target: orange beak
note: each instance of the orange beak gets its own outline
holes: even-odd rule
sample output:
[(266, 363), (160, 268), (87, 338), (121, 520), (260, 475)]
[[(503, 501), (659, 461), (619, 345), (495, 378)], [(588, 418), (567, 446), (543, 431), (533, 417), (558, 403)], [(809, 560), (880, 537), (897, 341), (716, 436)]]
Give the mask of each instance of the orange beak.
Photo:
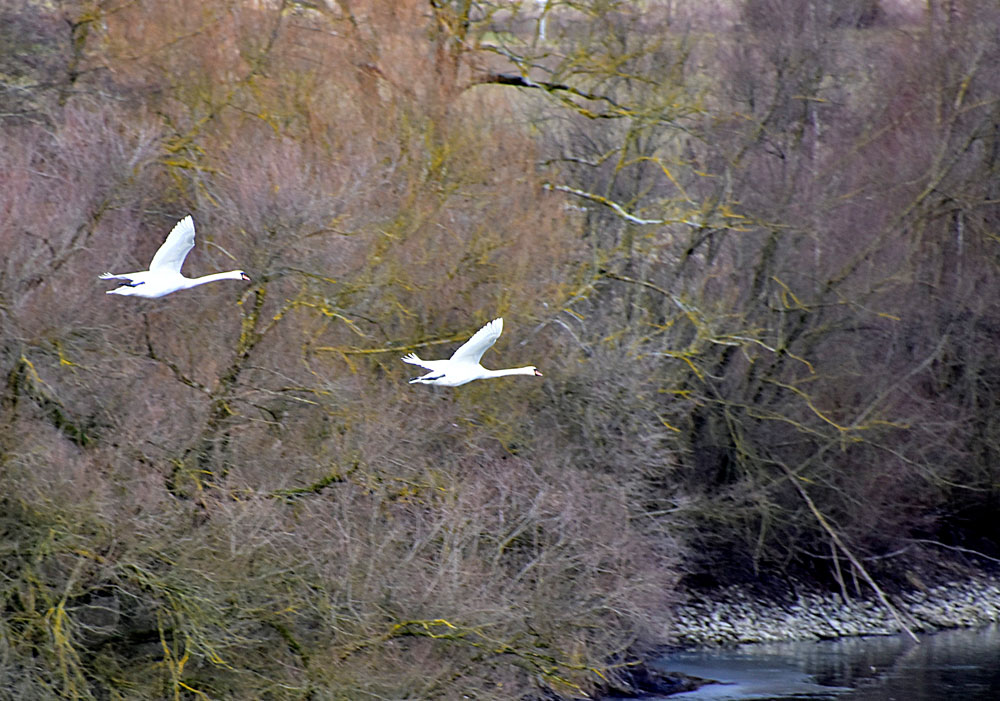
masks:
[(242, 273), (241, 276), (242, 280), (247, 281), (251, 281), (251, 279), (246, 273)]
[(537, 376), (542, 377), (543, 375), (541, 372), (536, 369), (534, 372), (535, 376)]

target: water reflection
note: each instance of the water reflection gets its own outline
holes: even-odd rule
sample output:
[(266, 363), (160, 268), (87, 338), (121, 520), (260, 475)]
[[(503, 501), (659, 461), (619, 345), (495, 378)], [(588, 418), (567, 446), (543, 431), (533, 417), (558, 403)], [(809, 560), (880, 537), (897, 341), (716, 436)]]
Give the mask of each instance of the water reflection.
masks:
[(1000, 626), (991, 626), (983, 629), (952, 631), (922, 637), (921, 645), (907, 644), (905, 652), (892, 662), (880, 676), (878, 683), (859, 685), (857, 689), (840, 697), (841, 701), (882, 701), (894, 699), (909, 701), (937, 701), (941, 699), (1000, 699)]
[(1000, 699), (1000, 627), (996, 625), (979, 629), (948, 631), (922, 637), (919, 646), (905, 636), (850, 638), (833, 641), (747, 645), (732, 650), (687, 652), (670, 655), (657, 664), (660, 668), (724, 682), (670, 698), (688, 700), (834, 699), (838, 701), (937, 701), (943, 699)]

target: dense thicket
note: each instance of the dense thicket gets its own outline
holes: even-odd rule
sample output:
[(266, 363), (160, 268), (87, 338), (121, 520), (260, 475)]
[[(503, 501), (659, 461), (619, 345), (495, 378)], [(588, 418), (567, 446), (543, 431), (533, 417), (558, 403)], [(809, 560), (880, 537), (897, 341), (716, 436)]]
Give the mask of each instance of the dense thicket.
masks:
[[(992, 3), (820, 2), (396, 2), (92, 1), (37, 4), (0, 0), (0, 374), (0, 688), (13, 698), (514, 698), (543, 689), (573, 694), (606, 680), (631, 650), (670, 639), (669, 607), (682, 575), (714, 579), (806, 567), (845, 584), (958, 548), (996, 556), (1000, 384), (998, 284), (999, 16)], [(157, 300), (109, 298), (95, 275), (143, 268), (175, 221), (191, 211), (200, 233), (187, 274), (244, 267), (253, 284), (219, 283)], [(446, 355), (483, 322), (504, 315), (507, 331), (484, 364), (538, 364), (545, 379), (509, 378), (443, 391), (407, 385), (401, 354)]]

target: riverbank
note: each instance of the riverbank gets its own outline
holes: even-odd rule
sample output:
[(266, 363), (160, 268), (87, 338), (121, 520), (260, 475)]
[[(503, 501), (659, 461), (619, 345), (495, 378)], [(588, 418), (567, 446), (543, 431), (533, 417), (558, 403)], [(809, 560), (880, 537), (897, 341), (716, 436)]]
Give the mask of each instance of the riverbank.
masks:
[[(692, 593), (688, 601), (677, 609), (674, 636), (678, 646), (686, 648), (798, 640), (815, 640), (864, 635), (889, 635), (903, 632), (893, 615), (873, 596), (844, 597), (841, 593), (823, 592), (807, 586), (796, 586), (772, 599), (761, 599), (745, 587), (734, 586), (708, 593)], [(916, 633), (952, 628), (985, 625), (1000, 621), (1000, 579), (995, 575), (982, 574), (972, 578), (942, 582), (928, 586), (889, 593), (889, 598), (909, 628)]]

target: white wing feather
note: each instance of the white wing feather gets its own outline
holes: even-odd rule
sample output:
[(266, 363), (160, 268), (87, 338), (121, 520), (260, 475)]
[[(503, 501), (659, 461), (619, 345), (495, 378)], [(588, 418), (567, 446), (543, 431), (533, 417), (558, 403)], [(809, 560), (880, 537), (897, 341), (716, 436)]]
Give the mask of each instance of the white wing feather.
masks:
[(100, 275), (99, 279), (105, 280), (110, 279), (118, 279), (132, 281), (139, 275), (138, 273), (128, 274), (122, 274), (118, 275), (107, 272)]
[(434, 370), (443, 361), (433, 361), (435, 360), (427, 361), (423, 360), (414, 353), (410, 353), (400, 359), (404, 362), (422, 367), (429, 370)]
[(154, 255), (149, 267), (150, 271), (158, 270), (169, 271), (179, 274), (186, 257), (195, 244), (195, 230), (192, 217), (188, 215), (177, 223), (173, 228), (165, 241)]
[(478, 331), (465, 343), (456, 350), (449, 360), (453, 363), (469, 363), (478, 364), (485, 351), (493, 345), (502, 333), (503, 325), (503, 318), (497, 318), (487, 324)]

